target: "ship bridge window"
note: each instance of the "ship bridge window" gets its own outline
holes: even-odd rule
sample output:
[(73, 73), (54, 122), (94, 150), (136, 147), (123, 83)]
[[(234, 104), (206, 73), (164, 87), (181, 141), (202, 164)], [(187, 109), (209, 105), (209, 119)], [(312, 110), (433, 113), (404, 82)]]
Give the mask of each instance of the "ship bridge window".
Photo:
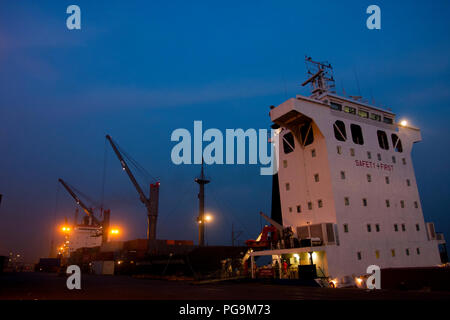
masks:
[(383, 117), (383, 122), (387, 124), (393, 124), (393, 119), (388, 117)]
[(295, 149), (294, 138), (293, 134), (290, 132), (283, 136), (283, 149), (285, 154), (291, 153)]
[(370, 119), (373, 120), (377, 121), (381, 121), (381, 115), (373, 113), (370, 114)]
[(301, 127), (300, 128), (300, 132), (303, 146), (306, 146), (311, 144), (314, 140), (312, 124), (312, 122), (308, 123), (310, 124), (306, 124)]
[(392, 141), (393, 147), (396, 152), (403, 152), (402, 144), (400, 139), (396, 134), (392, 134), (391, 137), (392, 137)]
[(387, 150), (389, 149), (388, 140), (386, 133), (384, 131), (378, 130), (377, 133), (379, 145), (381, 149)]
[(369, 117), (369, 113), (367, 111), (360, 109), (358, 111), (358, 116), (362, 117), (363, 118), (367, 118)]
[(331, 102), (330, 105), (331, 109), (338, 111), (342, 111), (342, 105), (337, 103)]
[(360, 126), (355, 124), (351, 124), (350, 129), (351, 127), (352, 138), (354, 143), (356, 144), (363, 145), (364, 143), (363, 137), (362, 130)]
[(344, 112), (352, 114), (356, 114), (356, 108), (350, 107), (348, 106), (344, 106)]
[(334, 123), (333, 128), (334, 126), (334, 132), (335, 138), (339, 141), (346, 141), (347, 138), (345, 125), (343, 121), (338, 120)]

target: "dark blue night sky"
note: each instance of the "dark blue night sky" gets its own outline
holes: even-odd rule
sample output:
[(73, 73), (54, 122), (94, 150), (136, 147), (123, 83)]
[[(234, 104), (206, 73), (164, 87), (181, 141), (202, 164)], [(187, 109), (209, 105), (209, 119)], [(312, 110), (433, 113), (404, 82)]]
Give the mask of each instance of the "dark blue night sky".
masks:
[[(450, 49), (450, 2), (443, 1), (377, 1), (382, 13), (382, 30), (367, 30), (366, 25), (368, 1), (107, 1), (0, 1), (0, 191), (4, 196), (0, 211), (0, 255), (12, 251), (23, 253), (29, 262), (48, 254), (52, 231), (66, 217), (72, 219), (75, 203), (56, 182), (60, 176), (99, 202), (104, 194), (104, 202), (112, 211), (112, 222), (124, 228), (123, 239), (144, 238), (146, 230), (145, 209), (109, 146), (105, 147), (105, 134), (109, 134), (152, 175), (161, 179), (159, 237), (167, 239), (197, 239), (197, 186), (193, 180), (200, 170), (199, 166), (176, 166), (171, 163), (171, 132), (178, 128), (193, 129), (193, 120), (202, 120), (204, 128), (270, 128), (269, 106), (279, 104), (296, 94), (309, 94), (299, 84), (307, 77), (303, 58), (307, 54), (318, 60), (327, 60), (332, 63), (339, 93), (360, 94), (379, 105), (389, 107), (400, 117), (421, 128), (424, 141), (415, 146), (413, 158), (426, 221), (435, 221), (438, 230), (450, 235), (449, 163)], [(206, 208), (216, 216), (206, 231), (209, 244), (231, 244), (231, 223), (243, 231), (242, 240), (256, 237), (261, 225), (258, 211), (270, 212), (271, 177), (259, 175), (259, 166), (238, 165), (232, 166), (207, 166), (206, 173), (213, 181), (206, 188)], [(81, 7), (82, 30), (69, 31), (66, 27), (66, 9), (72, 3)]]

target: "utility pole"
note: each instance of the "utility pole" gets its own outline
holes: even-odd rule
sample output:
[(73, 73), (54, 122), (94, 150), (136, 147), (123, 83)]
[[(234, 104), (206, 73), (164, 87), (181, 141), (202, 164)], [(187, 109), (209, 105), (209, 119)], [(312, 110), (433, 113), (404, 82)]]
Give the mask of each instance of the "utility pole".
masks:
[(203, 159), (202, 161), (201, 173), (200, 178), (195, 178), (195, 182), (199, 184), (199, 192), (198, 196), (199, 200), (199, 214), (197, 220), (199, 227), (199, 246), (204, 246), (205, 242), (205, 229), (204, 208), (204, 185), (209, 183), (210, 181), (206, 179), (205, 178), (204, 174)]

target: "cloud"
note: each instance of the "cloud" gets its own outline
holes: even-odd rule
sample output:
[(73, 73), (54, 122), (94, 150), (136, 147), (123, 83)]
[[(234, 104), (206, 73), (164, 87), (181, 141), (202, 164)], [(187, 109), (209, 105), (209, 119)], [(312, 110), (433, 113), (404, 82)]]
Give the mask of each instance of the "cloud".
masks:
[(153, 88), (126, 86), (103, 86), (65, 93), (55, 93), (50, 95), (45, 92), (33, 97), (29, 97), (28, 101), (33, 101), (33, 105), (17, 106), (17, 108), (24, 108), (32, 112), (38, 112), (41, 117), (44, 113), (59, 116), (74, 116), (108, 111), (109, 112), (134, 109), (153, 109), (186, 107), (190, 105), (224, 101), (241, 98), (246, 98), (271, 95), (282, 93), (283, 89), (281, 83), (250, 80), (231, 83), (226, 82), (203, 84), (192, 86)]

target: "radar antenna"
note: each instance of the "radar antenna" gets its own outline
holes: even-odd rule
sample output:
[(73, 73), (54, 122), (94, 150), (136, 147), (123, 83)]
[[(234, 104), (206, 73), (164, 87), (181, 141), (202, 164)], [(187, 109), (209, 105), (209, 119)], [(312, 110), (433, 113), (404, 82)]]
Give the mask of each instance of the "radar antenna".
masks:
[(333, 70), (331, 64), (327, 62), (323, 62), (313, 61), (311, 57), (305, 56), (305, 63), (308, 70), (307, 72), (309, 77), (306, 81), (302, 83), (302, 86), (309, 84), (311, 85), (311, 89), (312, 97), (319, 97), (322, 93), (327, 92), (335, 93), (335, 81), (333, 75)]

